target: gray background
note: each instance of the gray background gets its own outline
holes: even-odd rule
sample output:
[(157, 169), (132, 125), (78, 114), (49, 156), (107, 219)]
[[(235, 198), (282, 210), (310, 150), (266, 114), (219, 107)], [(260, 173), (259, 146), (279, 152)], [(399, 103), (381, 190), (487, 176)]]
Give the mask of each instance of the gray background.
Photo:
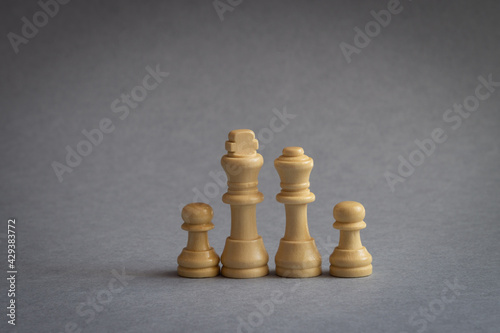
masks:
[[(402, 1), (403, 10), (348, 64), (338, 44), (353, 43), (355, 29), (374, 19), (369, 11), (387, 9), (387, 2), (245, 1), (219, 18), (211, 2), (126, 1), (107, 3), (74, 0), (62, 8), (16, 55), (6, 37), (9, 32), (21, 33), (23, 15), (31, 19), (40, 8), (36, 1), (3, 1), (0, 17), (4, 38), (1, 44), (1, 194), (0, 198), (2, 269), (6, 271), (6, 223), (9, 216), (17, 218), (17, 325), (14, 329), (6, 323), (7, 283), (2, 279), (0, 329), (4, 332), (64, 332), (66, 325), (85, 332), (237, 331), (240, 320), (254, 321), (254, 332), (296, 331), (409, 332), (499, 332), (500, 171), (499, 144), (500, 88), (454, 130), (442, 118), (446, 110), (474, 93), (480, 75), (500, 81), (499, 4), (494, 1)], [(210, 242), (220, 256), (230, 229), (229, 207), (219, 200), (226, 187), (213, 186), (209, 172), (221, 173), (220, 161), (229, 130), (247, 127), (260, 134), (264, 163), (258, 182), (266, 200), (257, 206), (258, 227), (270, 256), (271, 275), (260, 279), (236, 280), (219, 277), (200, 281), (176, 277), (176, 260), (188, 237), (182, 229), (179, 207), (196, 199), (193, 189), (209, 188), (207, 202), (213, 206), (215, 229), (209, 233)], [(285, 146), (301, 145), (315, 161), (310, 183), (317, 200), (309, 206), (309, 227), (323, 257), (323, 276), (309, 279), (285, 279), (274, 276), (274, 256), (284, 231), (284, 207), (274, 200), (280, 188), (273, 161)], [(374, 258), (374, 275), (360, 279), (339, 279), (328, 276), (328, 258), (339, 238), (333, 227), (332, 207), (342, 200), (357, 200), (365, 205), (367, 228), (361, 232), (362, 241)], [(64, 162), (67, 144), (74, 149), (84, 137), (80, 131), (96, 128), (102, 118), (110, 118), (116, 128), (59, 183), (50, 163)], [(397, 172), (399, 154), (405, 158), (417, 147), (413, 141), (427, 139), (438, 126), (448, 137), (393, 193), (384, 178), (385, 171)], [(110, 108), (112, 102), (142, 82), (147, 66), (156, 67), (171, 74), (122, 121)], [(275, 109), (296, 115), (282, 131), (267, 137)], [(108, 290), (114, 269), (130, 276), (122, 289)], [(256, 303), (269, 303), (276, 292), (285, 300), (260, 314)], [(445, 288), (454, 281), (463, 287), (455, 294)], [(431, 306), (437, 315), (419, 315)], [(443, 294), (454, 300), (446, 305), (440, 300)], [(87, 305), (97, 298), (105, 304)]]

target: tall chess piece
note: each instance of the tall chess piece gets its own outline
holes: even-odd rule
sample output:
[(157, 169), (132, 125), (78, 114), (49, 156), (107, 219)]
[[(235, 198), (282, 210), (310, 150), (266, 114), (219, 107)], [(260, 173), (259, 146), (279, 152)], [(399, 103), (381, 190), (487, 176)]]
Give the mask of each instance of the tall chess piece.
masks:
[(182, 251), (178, 258), (178, 275), (191, 278), (201, 278), (217, 276), (219, 273), (219, 258), (213, 248), (209, 245), (207, 232), (215, 227), (211, 221), (213, 216), (213, 210), (208, 204), (202, 203), (192, 203), (185, 206), (182, 211), (182, 218), (184, 221), (181, 228), (188, 231), (188, 238), (187, 245)]
[(304, 154), (304, 150), (300, 147), (288, 147), (283, 149), (283, 155), (278, 158), (274, 161), (275, 167), (281, 179), (281, 192), (276, 196), (276, 200), (281, 203), (285, 204), (286, 222), (286, 227), (284, 236), (280, 241), (279, 247), (275, 257), (276, 267), (276, 274), (283, 277), (313, 277), (321, 274), (321, 257), (317, 248), (314, 240), (309, 233), (307, 219), (307, 204), (315, 201), (315, 196), (309, 189), (309, 177), (313, 167), (313, 159)]
[(226, 240), (225, 246), (221, 258), (223, 266), (221, 272), (224, 276), (232, 278), (254, 278), (268, 275), (268, 255), (262, 239), (258, 234), (256, 220), (256, 204), (263, 201), (263, 194), (258, 191), (258, 174), (263, 164), (263, 157), (255, 151), (258, 149), (258, 142), (253, 131), (246, 129), (240, 129), (231, 131), (225, 144), (227, 154), (222, 157), (221, 164), (228, 177), (228, 191), (222, 197), (223, 202), (231, 205), (231, 234)]
[(365, 208), (360, 203), (352, 201), (339, 202), (334, 208), (333, 215), (336, 221), (333, 225), (334, 228), (340, 230), (340, 237), (339, 244), (334, 250), (330, 258), (330, 274), (337, 277), (362, 277), (372, 274), (372, 256), (362, 244), (360, 237), (360, 230), (366, 227), (366, 223), (362, 220), (365, 218)]

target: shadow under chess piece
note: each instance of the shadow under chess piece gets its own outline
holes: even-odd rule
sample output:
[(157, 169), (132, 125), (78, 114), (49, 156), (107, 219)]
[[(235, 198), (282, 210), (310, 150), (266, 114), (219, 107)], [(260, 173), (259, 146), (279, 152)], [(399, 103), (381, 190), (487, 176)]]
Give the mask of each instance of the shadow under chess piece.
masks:
[(182, 251), (177, 260), (179, 266), (177, 270), (179, 276), (193, 278), (200, 278), (213, 277), (219, 275), (219, 257), (213, 248), (209, 245), (207, 232), (215, 227), (212, 222), (213, 214), (213, 210), (208, 204), (202, 203), (192, 203), (185, 206), (182, 211), (182, 218), (184, 222), (181, 227), (188, 232), (188, 238), (187, 245)]
[(367, 276), (372, 274), (372, 256), (362, 244), (360, 237), (360, 230), (366, 227), (366, 223), (362, 220), (365, 218), (365, 208), (360, 203), (352, 201), (339, 202), (334, 208), (333, 215), (336, 221), (333, 225), (334, 228), (340, 230), (340, 237), (338, 246), (334, 250), (329, 259), (330, 263), (330, 275), (338, 277), (345, 277), (349, 278)]

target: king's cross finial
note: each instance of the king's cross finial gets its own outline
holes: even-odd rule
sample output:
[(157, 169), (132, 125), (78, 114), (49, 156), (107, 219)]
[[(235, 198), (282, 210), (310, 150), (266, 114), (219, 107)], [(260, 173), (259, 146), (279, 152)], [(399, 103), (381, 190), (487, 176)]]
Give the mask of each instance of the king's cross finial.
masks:
[(254, 155), (258, 147), (258, 142), (253, 131), (248, 129), (238, 129), (230, 132), (228, 136), (229, 141), (226, 141), (225, 147), (229, 155), (234, 156), (241, 156)]

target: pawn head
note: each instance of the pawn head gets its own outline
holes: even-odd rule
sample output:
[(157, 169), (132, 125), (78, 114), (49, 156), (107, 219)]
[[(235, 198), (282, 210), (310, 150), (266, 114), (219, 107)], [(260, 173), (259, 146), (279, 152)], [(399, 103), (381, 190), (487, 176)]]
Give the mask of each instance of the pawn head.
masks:
[(203, 203), (199, 202), (197, 203), (191, 203), (185, 206), (182, 210), (181, 214), (183, 221), (189, 224), (205, 224), (210, 223), (213, 217), (213, 211), (210, 205)]
[(339, 203), (334, 207), (333, 211), (333, 215), (336, 221), (343, 222), (358, 222), (362, 221), (365, 217), (365, 209), (362, 204), (354, 201), (344, 201)]

